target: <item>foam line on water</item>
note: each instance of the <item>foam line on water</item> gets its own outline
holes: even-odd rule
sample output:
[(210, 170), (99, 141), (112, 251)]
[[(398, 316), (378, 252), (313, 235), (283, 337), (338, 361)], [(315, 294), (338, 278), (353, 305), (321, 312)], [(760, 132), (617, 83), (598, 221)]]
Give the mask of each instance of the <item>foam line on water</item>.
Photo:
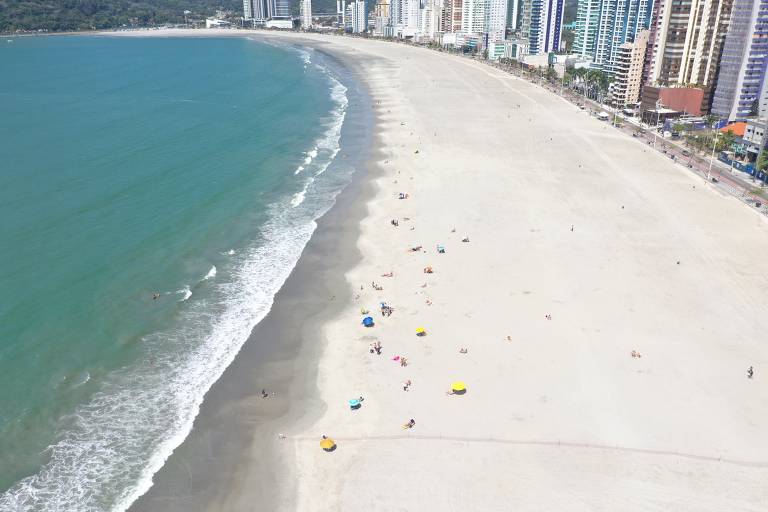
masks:
[(97, 510), (123, 512), (153, 485), (152, 477), (189, 434), (205, 394), (234, 359), (253, 328), (270, 310), (276, 293), (290, 274), (316, 227), (316, 220), (330, 208), (349, 177), (340, 172), (321, 177), (339, 150), (340, 133), (347, 106), (346, 88), (325, 68), (335, 105), (325, 134), (318, 143), (313, 172), (302, 186), (300, 202), (289, 196), (271, 205), (266, 223), (260, 229), (259, 243), (241, 250), (224, 252), (231, 257), (232, 269), (225, 280), (214, 280), (215, 266), (208, 272), (212, 283), (210, 297), (193, 299), (189, 286), (182, 289), (186, 302), (175, 328), (145, 336), (140, 342), (146, 356), (137, 364), (112, 372), (100, 385), (99, 390), (67, 419), (57, 441), (47, 449), (49, 461), (35, 474), (21, 480), (0, 496), (0, 510), (21, 510), (81, 512)]

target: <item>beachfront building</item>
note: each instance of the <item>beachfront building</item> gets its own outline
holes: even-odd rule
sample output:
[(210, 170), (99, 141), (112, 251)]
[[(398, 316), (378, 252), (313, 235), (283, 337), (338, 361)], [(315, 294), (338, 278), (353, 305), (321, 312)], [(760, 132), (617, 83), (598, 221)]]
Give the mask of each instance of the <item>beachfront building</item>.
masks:
[(614, 81), (611, 85), (611, 93), (614, 105), (621, 108), (630, 105), (635, 105), (639, 101), (644, 61), (649, 32), (645, 29), (637, 34), (634, 42), (627, 42), (621, 45), (618, 49), (613, 68)]
[(487, 0), (487, 4), (485, 25), (485, 29), (487, 44), (498, 43), (503, 43), (506, 33), (508, 10), (508, 0)]
[(486, 14), (487, 0), (463, 0), (463, 7), (461, 31), (466, 34), (481, 34), (485, 32)]
[(505, 42), (504, 58), (511, 59), (518, 61), (522, 61), (524, 57), (528, 54), (528, 40), (524, 38), (514, 38)]
[(653, 0), (580, 0), (578, 5), (574, 46), (574, 53), (583, 58), (591, 58), (593, 62), (593, 67), (611, 74), (615, 73), (616, 60), (620, 52), (620, 47), (625, 43), (635, 41), (638, 32), (649, 29), (653, 7)]
[(379, 37), (392, 37), (393, 33), (390, 15), (390, 4), (389, 0), (378, 0), (378, 1), (374, 9), (373, 35)]
[(521, 7), (523, 0), (508, 0), (507, 7), (508, 12), (507, 19), (507, 29), (513, 32), (517, 31), (520, 27), (520, 21)]
[(252, 0), (243, 0), (243, 16), (245, 20), (253, 20), (254, 18), (253, 11)]
[(708, 113), (716, 83), (721, 56), (730, 21), (733, 0), (659, 0), (660, 4), (654, 11), (646, 59), (645, 83), (650, 84), (670, 85), (677, 84), (682, 86), (697, 85), (703, 88), (705, 92), (702, 109)]
[(365, 0), (356, 0), (347, 4), (345, 18), (345, 31), (353, 33), (363, 33), (367, 31), (368, 25), (368, 20), (366, 10), (366, 4)]
[(735, 0), (733, 7), (730, 26), (722, 53), (719, 74), (712, 104), (712, 113), (730, 120), (743, 119), (751, 115), (758, 115), (765, 117), (768, 112), (768, 92), (766, 68), (768, 64), (768, 0)]
[(577, 17), (575, 23), (575, 32), (573, 52), (583, 58), (593, 59), (596, 51), (596, 43), (602, 3), (601, 0), (579, 0), (577, 8)]
[(557, 52), (560, 48), (560, 43), (564, 10), (564, 0), (524, 0), (522, 4), (521, 25), (520, 32), (522, 37), (528, 39), (529, 46), (528, 50), (530, 55), (535, 55), (541, 53)]
[(244, 0), (243, 4), (244, 8), (244, 18), (256, 24), (276, 28), (292, 28), (292, 23), (290, 7), (290, 0)]
[(436, 40), (441, 30), (442, 0), (424, 0), (424, 4), (419, 17), (419, 32), (420, 37), (426, 40)]
[(300, 14), (301, 26), (303, 29), (307, 29), (311, 28), (312, 24), (312, 7), (311, 0), (301, 0), (300, 7)]
[(463, 11), (463, 0), (444, 0), (443, 6), (442, 23), (443, 33), (449, 33), (460, 32), (462, 27)]

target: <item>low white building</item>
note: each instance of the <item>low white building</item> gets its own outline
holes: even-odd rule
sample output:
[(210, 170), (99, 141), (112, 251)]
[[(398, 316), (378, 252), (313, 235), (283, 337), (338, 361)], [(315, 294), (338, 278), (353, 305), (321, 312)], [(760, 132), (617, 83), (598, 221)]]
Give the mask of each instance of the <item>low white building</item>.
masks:
[(528, 40), (520, 38), (506, 41), (504, 43), (504, 58), (522, 61), (523, 57), (528, 54)]
[(506, 45), (504, 41), (499, 42), (489, 42), (487, 48), (488, 59), (494, 61), (499, 59), (505, 56)]
[(207, 18), (205, 22), (206, 24), (206, 28), (216, 28), (227, 27), (232, 26), (230, 22), (224, 20), (213, 18)]

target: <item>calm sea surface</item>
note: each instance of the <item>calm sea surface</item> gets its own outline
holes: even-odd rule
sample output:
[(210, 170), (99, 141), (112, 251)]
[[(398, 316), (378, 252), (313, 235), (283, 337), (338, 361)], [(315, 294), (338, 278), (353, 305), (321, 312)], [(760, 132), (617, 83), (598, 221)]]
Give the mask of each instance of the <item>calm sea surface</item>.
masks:
[(150, 485), (150, 477), (187, 434), (205, 392), (235, 356), (251, 329), (269, 311), (273, 296), (296, 262), (318, 219), (349, 179), (349, 172), (328, 167), (338, 150), (339, 134), (347, 103), (345, 89), (312, 52), (275, 47), (245, 39), (46, 37), (0, 41), (0, 510), (123, 510)]

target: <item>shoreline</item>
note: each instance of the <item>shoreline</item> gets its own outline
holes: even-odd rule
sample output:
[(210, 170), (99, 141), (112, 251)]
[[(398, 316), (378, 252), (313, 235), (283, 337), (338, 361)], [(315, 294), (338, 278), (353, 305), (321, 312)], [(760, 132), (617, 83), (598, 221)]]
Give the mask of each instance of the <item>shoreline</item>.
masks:
[[(279, 433), (303, 428), (321, 416), (314, 364), (324, 349), (324, 343), (312, 344), (322, 324), (341, 311), (349, 297), (343, 274), (362, 258), (358, 251), (347, 251), (359, 235), (356, 225), (364, 216), (366, 199), (373, 196), (372, 179), (377, 173), (373, 148), (375, 128), (368, 95), (351, 62), (343, 61), (317, 44), (311, 45), (263, 38), (276, 44), (310, 48), (331, 60), (334, 74), (348, 90), (349, 104), (336, 159), (354, 158), (356, 170), (350, 182), (336, 198), (334, 205), (317, 221), (318, 225), (291, 274), (275, 296), (273, 305), (266, 317), (256, 326), (234, 361), (206, 395), (192, 431), (155, 475), (152, 487), (131, 505), (130, 511), (153, 511), (161, 507), (168, 512), (194, 510), (276, 510), (290, 503), (295, 492), (291, 470), (278, 453)], [(255, 486), (261, 489), (258, 509), (250, 500), (240, 502), (237, 497), (252, 495)], [(278, 394), (263, 400), (259, 392), (263, 387)], [(316, 296), (333, 297), (326, 302), (315, 302)]]
[[(545, 90), (473, 61), (383, 42), (274, 33), (281, 42), (310, 41), (364, 69), (371, 99), (376, 101), (376, 157), (386, 160), (372, 175), (352, 181), (367, 193), (355, 197), (350, 184), (320, 224), (269, 313), (251, 335), (289, 340), (277, 347), (249, 342), (207, 395), (192, 433), (156, 476), (157, 482), (130, 510), (305, 510), (478, 510), (521, 509), (642, 510), (651, 502), (661, 510), (757, 510), (768, 501), (766, 451), (760, 441), (768, 423), (768, 393), (760, 380), (746, 382), (744, 367), (768, 365), (768, 350), (761, 345), (763, 284), (760, 255), (768, 249), (765, 219), (636, 142), (611, 131)], [(258, 391), (267, 385), (247, 364), (271, 353), (278, 399), (260, 399)], [(361, 329), (359, 312), (383, 301), (395, 306), (394, 317), (378, 317), (374, 330)], [(316, 446), (323, 433), (336, 439), (340, 447), (331, 455)], [(455, 379), (467, 381), (469, 392), (459, 397), (444, 394)], [(366, 347), (374, 338), (384, 342), (384, 356), (370, 356)], [(345, 399), (365, 395), (363, 409), (350, 413)], [(408, 356), (408, 368), (392, 363), (392, 355)], [(414, 328), (425, 325), (429, 336), (415, 339)], [(414, 430), (399, 428), (409, 417), (418, 420)], [(287, 396), (294, 408), (286, 413), (279, 398)], [(752, 466), (736, 467), (725, 460), (748, 461)], [(404, 379), (414, 379), (408, 393), (400, 387)], [(437, 243), (447, 245), (446, 254), (436, 254)], [(369, 288), (372, 279), (383, 284), (383, 290)], [(421, 269), (434, 264), (436, 273), (427, 275)], [(401, 219), (398, 229), (388, 225), (391, 218)], [(335, 301), (316, 300), (331, 293)], [(639, 349), (643, 359), (628, 356)]]

